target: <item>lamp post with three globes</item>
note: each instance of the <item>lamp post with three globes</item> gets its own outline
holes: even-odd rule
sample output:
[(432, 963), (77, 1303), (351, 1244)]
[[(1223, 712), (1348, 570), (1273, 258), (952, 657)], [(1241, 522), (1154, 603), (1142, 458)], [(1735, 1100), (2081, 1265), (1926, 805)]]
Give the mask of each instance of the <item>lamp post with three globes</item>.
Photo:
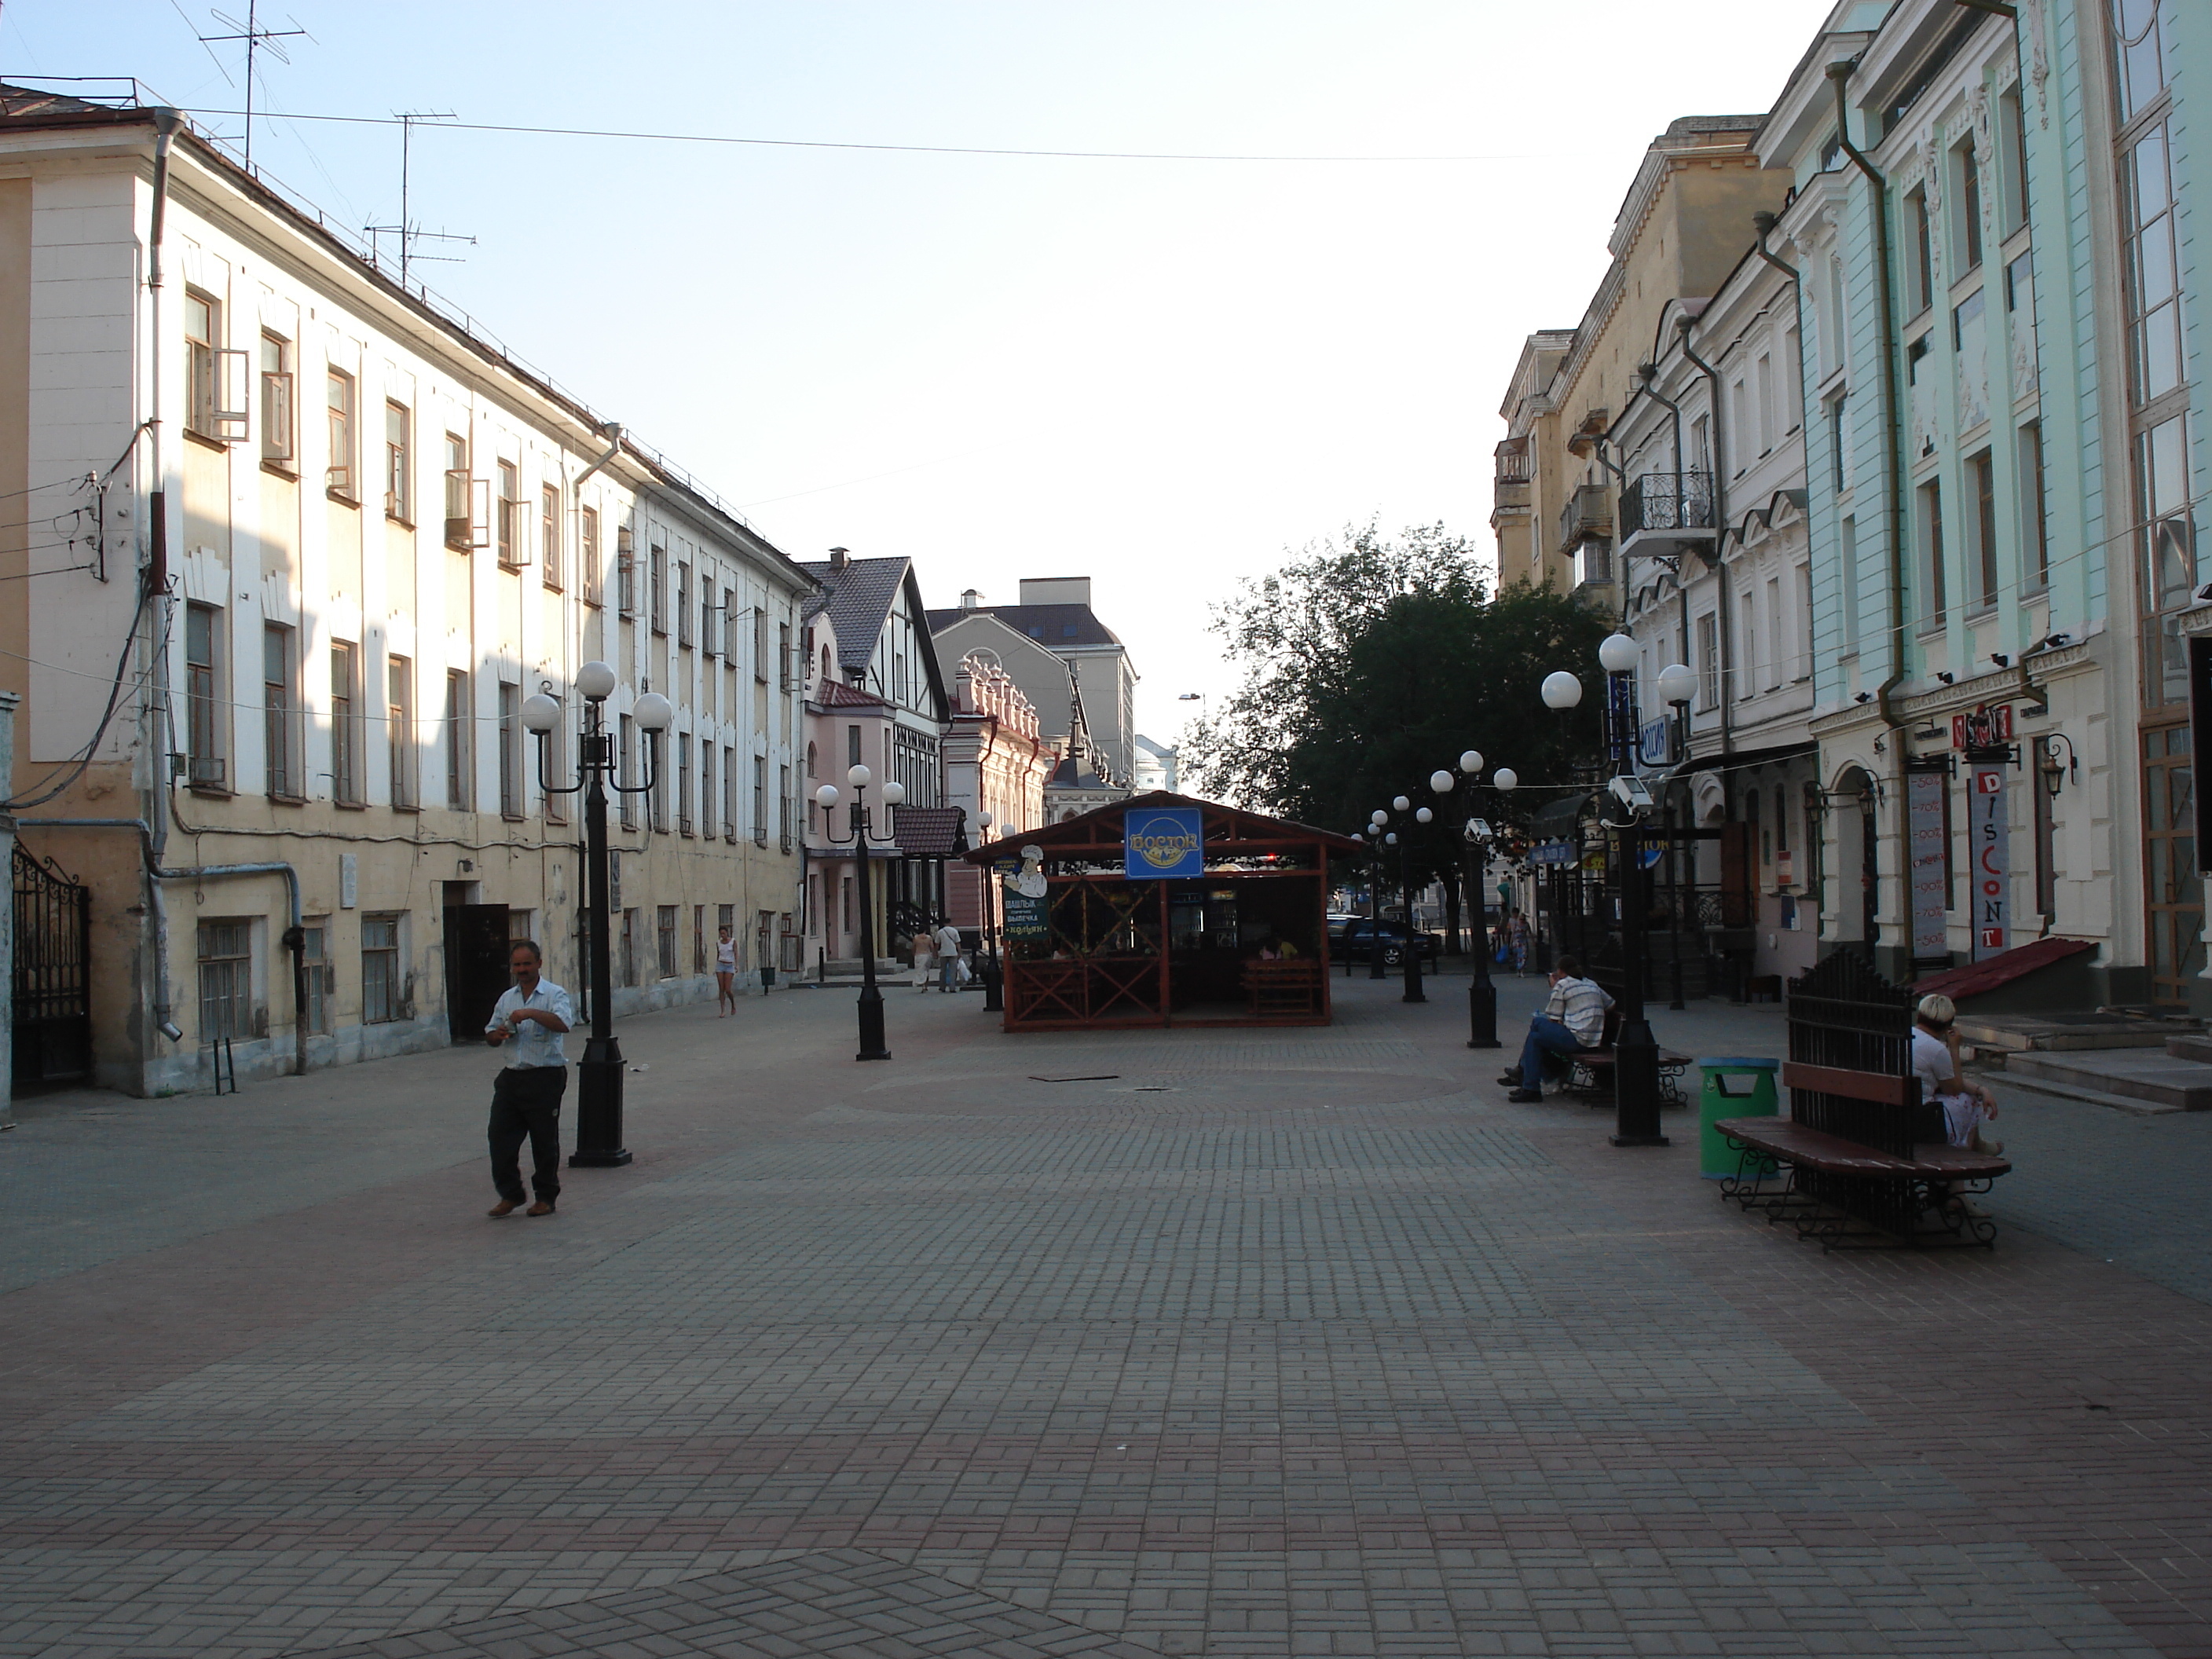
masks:
[[(848, 811), (848, 834), (840, 838), (830, 830), (831, 812), (842, 798), (836, 786), (824, 784), (816, 793), (816, 799), (824, 811), (823, 836), (833, 844), (854, 846), (857, 860), (863, 984), (858, 1000), (859, 1049), (857, 1061), (887, 1060), (891, 1057), (885, 1042), (884, 1002), (876, 975), (869, 865), (871, 847), (890, 845), (895, 836), (872, 837), (871, 812), (864, 796), (874, 780), (868, 767), (857, 763), (848, 769), (848, 781), (854, 796)], [(904, 801), (904, 787), (893, 779), (884, 783), (879, 793), (884, 805), (895, 808)]]

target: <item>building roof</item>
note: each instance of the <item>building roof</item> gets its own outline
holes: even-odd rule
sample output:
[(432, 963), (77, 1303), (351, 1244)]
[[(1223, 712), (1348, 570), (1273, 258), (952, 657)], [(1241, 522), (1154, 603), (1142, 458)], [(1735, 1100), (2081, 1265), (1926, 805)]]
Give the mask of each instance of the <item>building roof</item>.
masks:
[(1106, 790), (1116, 787), (1091, 771), (1079, 769), (1079, 761), (1073, 757), (1061, 759), (1046, 784), (1048, 787), (1069, 788), (1085, 790)]
[(1161, 807), (1200, 809), (1207, 847), (1235, 854), (1237, 842), (1252, 842), (1269, 848), (1304, 842), (1328, 853), (1349, 855), (1364, 850), (1360, 842), (1329, 830), (1165, 791), (1153, 791), (1108, 804), (1066, 821), (1024, 831), (979, 847), (965, 855), (969, 862), (984, 866), (1018, 854), (1022, 846), (1036, 844), (1048, 860), (1058, 856), (1081, 856), (1110, 850), (1118, 855), (1126, 812)]
[(837, 635), (840, 666), (848, 672), (866, 669), (872, 663), (884, 625), (912, 563), (904, 556), (848, 559), (841, 569), (828, 561), (802, 562), (799, 568), (823, 585), (829, 597), (824, 605)]
[(810, 700), (819, 706), (888, 710), (890, 705), (881, 696), (835, 680), (823, 679)]
[(964, 832), (966, 809), (957, 806), (924, 807), (902, 805), (893, 808), (894, 840), (902, 856), (911, 859), (944, 859), (962, 855), (969, 849)]
[(1083, 646), (1120, 646), (1123, 642), (1098, 619), (1089, 605), (1073, 604), (981, 606), (972, 609), (933, 610), (927, 612), (927, 624), (933, 635), (941, 633), (968, 617), (988, 614), (1051, 650)]

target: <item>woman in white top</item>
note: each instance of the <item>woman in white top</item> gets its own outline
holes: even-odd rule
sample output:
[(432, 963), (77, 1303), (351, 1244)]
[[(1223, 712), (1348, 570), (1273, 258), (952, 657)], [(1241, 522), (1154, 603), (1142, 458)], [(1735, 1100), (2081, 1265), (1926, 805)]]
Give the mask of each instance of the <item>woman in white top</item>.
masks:
[(737, 967), (737, 954), (732, 928), (726, 925), (720, 927), (716, 948), (715, 973), (718, 988), (718, 1018), (736, 1014), (737, 1006), (734, 988), (734, 977)]
[(933, 969), (936, 942), (933, 932), (926, 929), (913, 935), (911, 945), (914, 967), (914, 986), (917, 993), (927, 993)]
[(1979, 1134), (1979, 1124), (1997, 1116), (1999, 1111), (1990, 1092), (1980, 1084), (1960, 1078), (1957, 1060), (1954, 1002), (1941, 994), (1923, 997), (1917, 1005), (1911, 1053), (1912, 1070), (1921, 1079), (1923, 1101), (1940, 1103), (1944, 1113), (1948, 1140), (1954, 1147), (1994, 1150), (1994, 1145)]

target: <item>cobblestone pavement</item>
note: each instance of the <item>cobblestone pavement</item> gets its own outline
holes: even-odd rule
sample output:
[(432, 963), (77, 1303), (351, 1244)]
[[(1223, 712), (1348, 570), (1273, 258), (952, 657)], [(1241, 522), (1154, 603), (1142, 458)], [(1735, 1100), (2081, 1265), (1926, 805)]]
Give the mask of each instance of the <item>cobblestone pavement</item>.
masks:
[[(893, 1063), (854, 1066), (849, 996), (805, 992), (629, 1021), (631, 1168), (572, 1172), (556, 1218), (489, 1223), (481, 1144), (491, 1056), (459, 1050), (251, 1088), (235, 1097), (137, 1103), (85, 1093), (33, 1103), (0, 1150), (0, 1655), (2212, 1655), (2211, 1313), (2204, 1206), (2212, 1116), (2136, 1119), (2008, 1091), (2005, 1127), (2023, 1165), (1990, 1202), (2006, 1230), (1994, 1254), (1826, 1256), (1717, 1202), (1685, 1133), (1668, 1149), (1617, 1152), (1586, 1107), (1505, 1103), (1496, 1055), (1464, 1048), (1464, 981), (1442, 979), (1425, 1007), (1354, 977), (1330, 1029), (1004, 1037), (970, 997), (892, 999)], [(1774, 1051), (1774, 1010), (1660, 1012), (1662, 1039), (1695, 1052)], [(1521, 1024), (1537, 983), (1506, 981), (1504, 1026)]]

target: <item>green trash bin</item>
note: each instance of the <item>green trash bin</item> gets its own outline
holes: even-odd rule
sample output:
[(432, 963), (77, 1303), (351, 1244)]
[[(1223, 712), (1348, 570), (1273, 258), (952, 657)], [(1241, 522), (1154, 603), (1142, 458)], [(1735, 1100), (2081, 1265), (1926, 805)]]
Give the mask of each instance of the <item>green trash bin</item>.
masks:
[(1723, 1179), (1737, 1174), (1740, 1154), (1715, 1127), (1721, 1119), (1778, 1115), (1777, 1074), (1781, 1061), (1765, 1057), (1700, 1057), (1695, 1061), (1704, 1073), (1700, 1100), (1701, 1174), (1705, 1179)]

